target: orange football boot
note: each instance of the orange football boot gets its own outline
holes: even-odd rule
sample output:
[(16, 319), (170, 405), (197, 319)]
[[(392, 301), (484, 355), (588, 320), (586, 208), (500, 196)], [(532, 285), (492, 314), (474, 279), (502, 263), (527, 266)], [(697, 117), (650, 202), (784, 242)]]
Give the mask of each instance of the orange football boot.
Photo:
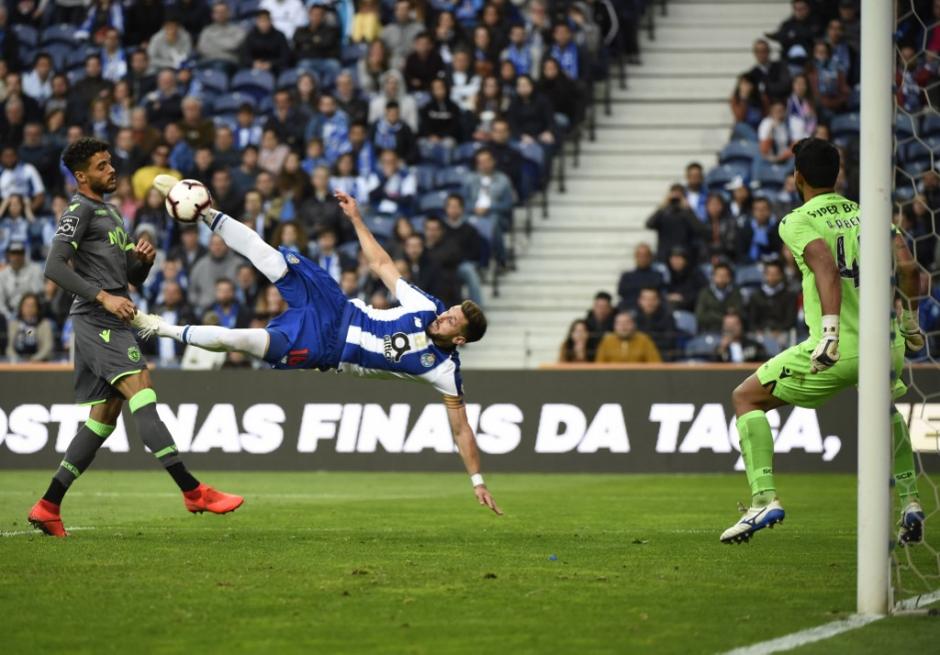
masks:
[(60, 506), (41, 498), (33, 507), (28, 516), (28, 521), (37, 529), (47, 535), (55, 537), (67, 537), (68, 534), (63, 525), (60, 514)]
[(196, 489), (188, 492), (183, 492), (184, 502), (187, 510), (192, 513), (201, 513), (206, 511), (217, 514), (223, 514), (234, 511), (242, 505), (244, 501), (243, 497), (219, 491), (201, 482)]

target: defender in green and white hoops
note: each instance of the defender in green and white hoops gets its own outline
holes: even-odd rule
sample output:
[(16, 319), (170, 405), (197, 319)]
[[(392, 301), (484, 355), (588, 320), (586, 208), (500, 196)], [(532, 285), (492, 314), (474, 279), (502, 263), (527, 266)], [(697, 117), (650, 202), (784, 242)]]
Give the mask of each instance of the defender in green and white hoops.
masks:
[[(745, 543), (757, 531), (783, 521), (785, 512), (777, 497), (773, 473), (773, 437), (765, 412), (788, 404), (815, 409), (838, 392), (858, 383), (859, 266), (860, 206), (833, 191), (839, 171), (839, 151), (829, 142), (813, 138), (797, 142), (795, 182), (805, 202), (781, 221), (780, 236), (791, 251), (802, 273), (805, 318), (810, 338), (772, 358), (734, 390), (732, 397), (735, 408), (741, 449), (752, 494), (751, 506), (740, 520), (721, 534), (722, 543)], [(898, 287), (904, 302), (899, 325), (893, 325), (893, 399), (898, 399), (908, 391), (901, 379), (905, 345), (914, 352), (925, 347), (917, 316), (918, 275), (914, 261), (902, 237), (895, 232), (893, 238)], [(892, 418), (894, 449), (894, 477), (903, 506), (898, 541), (903, 544), (922, 541), (924, 516), (918, 497), (912, 450), (905, 420), (895, 409)]]

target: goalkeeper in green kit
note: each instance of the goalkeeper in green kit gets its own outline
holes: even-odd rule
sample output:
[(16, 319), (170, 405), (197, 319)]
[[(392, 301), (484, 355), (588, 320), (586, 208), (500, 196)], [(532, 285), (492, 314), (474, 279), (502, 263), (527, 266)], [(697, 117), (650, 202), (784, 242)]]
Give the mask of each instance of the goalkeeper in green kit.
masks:
[[(735, 389), (732, 395), (741, 449), (752, 494), (751, 506), (739, 521), (722, 533), (720, 540), (725, 543), (747, 542), (756, 531), (782, 522), (786, 514), (777, 496), (772, 467), (774, 442), (765, 412), (787, 404), (814, 409), (845, 388), (858, 384), (859, 270), (859, 240), (860, 216), (859, 205), (833, 192), (840, 167), (838, 150), (829, 142), (811, 137), (795, 144), (795, 181), (805, 203), (782, 219), (779, 234), (792, 253), (802, 274), (805, 320), (810, 332), (809, 339), (773, 357)], [(912, 256), (900, 234), (892, 234), (897, 285), (903, 302), (899, 323), (892, 326), (893, 400), (905, 395), (907, 389), (900, 377), (903, 368), (905, 345), (913, 352), (924, 348), (925, 338), (918, 325), (916, 297), (919, 292), (919, 276)], [(894, 451), (894, 477), (903, 508), (897, 540), (903, 545), (923, 540), (924, 513), (919, 503), (911, 444), (904, 418), (894, 409), (892, 416)]]

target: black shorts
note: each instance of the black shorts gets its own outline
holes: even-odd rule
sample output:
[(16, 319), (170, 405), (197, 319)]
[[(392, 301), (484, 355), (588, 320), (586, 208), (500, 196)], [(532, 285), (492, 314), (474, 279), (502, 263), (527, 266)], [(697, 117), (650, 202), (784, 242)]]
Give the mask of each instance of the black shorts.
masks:
[(140, 350), (133, 330), (125, 323), (110, 315), (90, 314), (72, 315), (75, 343), (75, 386), (76, 400), (79, 404), (90, 405), (101, 403), (113, 397), (119, 397), (120, 393), (113, 385), (123, 377), (142, 371), (146, 368), (146, 362)]

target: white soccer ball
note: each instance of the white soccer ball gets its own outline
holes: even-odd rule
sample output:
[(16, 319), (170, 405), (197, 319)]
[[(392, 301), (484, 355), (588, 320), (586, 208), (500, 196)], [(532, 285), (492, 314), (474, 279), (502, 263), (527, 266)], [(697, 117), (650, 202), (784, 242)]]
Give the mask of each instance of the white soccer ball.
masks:
[(172, 218), (180, 222), (189, 223), (198, 220), (202, 213), (212, 205), (212, 197), (206, 186), (197, 180), (185, 179), (176, 183), (167, 194), (165, 202), (166, 209)]

